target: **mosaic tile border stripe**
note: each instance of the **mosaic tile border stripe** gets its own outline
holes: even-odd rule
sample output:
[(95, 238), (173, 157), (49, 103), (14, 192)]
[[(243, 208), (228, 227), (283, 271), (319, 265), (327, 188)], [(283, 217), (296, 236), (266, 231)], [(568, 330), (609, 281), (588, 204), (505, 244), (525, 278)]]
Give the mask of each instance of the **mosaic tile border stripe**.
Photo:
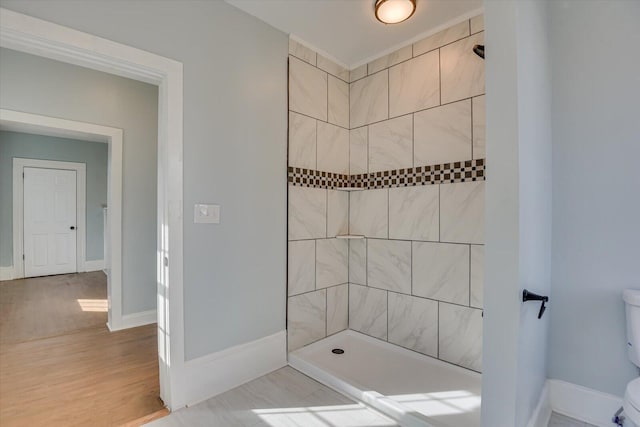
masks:
[(295, 167), (288, 167), (288, 182), (295, 186), (300, 186), (316, 188), (327, 188), (331, 189), (340, 188), (344, 188), (349, 186), (350, 176), (348, 175)]
[(335, 188), (376, 189), (464, 182), (485, 180), (485, 158), (472, 160), (400, 169), (353, 175), (347, 175), (293, 167), (288, 167), (288, 182), (295, 186), (335, 189)]

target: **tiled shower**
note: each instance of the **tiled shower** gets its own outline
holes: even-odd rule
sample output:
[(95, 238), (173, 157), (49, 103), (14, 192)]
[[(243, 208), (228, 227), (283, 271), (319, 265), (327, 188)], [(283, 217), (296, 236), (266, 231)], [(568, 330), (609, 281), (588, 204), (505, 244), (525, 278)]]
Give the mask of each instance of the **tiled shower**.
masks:
[(355, 69), (348, 71), (292, 39), (289, 52), (288, 259), (288, 347), (292, 351), (348, 328), (387, 342), (476, 371), (482, 370), (482, 311), (483, 307), (485, 146), (484, 133), (484, 61), (473, 52), (473, 45), (483, 44), (483, 18), (479, 15)]

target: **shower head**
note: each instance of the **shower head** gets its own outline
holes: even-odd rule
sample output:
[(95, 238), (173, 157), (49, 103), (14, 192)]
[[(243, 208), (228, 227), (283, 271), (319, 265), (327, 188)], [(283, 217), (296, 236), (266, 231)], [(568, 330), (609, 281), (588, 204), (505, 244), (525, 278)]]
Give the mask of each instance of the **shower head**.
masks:
[(474, 53), (478, 55), (480, 58), (484, 59), (485, 57), (485, 46), (483, 45), (475, 45), (473, 48)]

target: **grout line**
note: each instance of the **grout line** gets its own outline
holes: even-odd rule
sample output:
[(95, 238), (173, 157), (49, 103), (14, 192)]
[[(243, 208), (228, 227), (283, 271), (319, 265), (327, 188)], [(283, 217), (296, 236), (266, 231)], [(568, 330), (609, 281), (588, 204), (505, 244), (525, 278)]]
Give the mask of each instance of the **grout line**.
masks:
[(442, 49), (438, 48), (438, 72), (439, 92), (439, 99), (440, 99), (439, 104), (440, 106), (444, 105), (442, 103), (442, 73), (441, 54), (441, 50)]
[[(360, 128), (362, 127), (380, 123), (397, 118), (398, 117), (410, 114), (413, 114), (426, 111), (445, 106), (459, 102), (471, 99), (475, 97), (486, 95), (486, 91), (485, 93), (477, 94), (463, 98), (435, 105), (418, 110), (398, 116), (391, 117), (384, 119), (362, 124), (353, 128), (354, 129)], [(304, 115), (306, 114), (298, 113)], [(314, 117), (308, 116), (312, 118)]]
[(471, 245), (469, 245), (469, 307), (471, 307), (471, 291), (472, 293), (471, 286)]
[(470, 113), (471, 119), (471, 125), (470, 123), (471, 129), (471, 133), (470, 131), (471, 137), (471, 156), (472, 160), (474, 157), (474, 134), (473, 117), (474, 117), (473, 113), (474, 109), (473, 106), (473, 96), (470, 101), (470, 107), (471, 115)]
[(440, 303), (438, 300), (437, 305), (437, 349), (436, 353), (437, 355), (437, 359), (440, 359)]
[(387, 319), (386, 336), (386, 340), (388, 343), (389, 339), (389, 291), (387, 291), (386, 294), (386, 315)]
[(441, 187), (439, 183), (438, 186), (438, 242), (442, 242), (441, 229), (442, 216), (441, 215), (441, 205), (442, 207), (441, 198)]

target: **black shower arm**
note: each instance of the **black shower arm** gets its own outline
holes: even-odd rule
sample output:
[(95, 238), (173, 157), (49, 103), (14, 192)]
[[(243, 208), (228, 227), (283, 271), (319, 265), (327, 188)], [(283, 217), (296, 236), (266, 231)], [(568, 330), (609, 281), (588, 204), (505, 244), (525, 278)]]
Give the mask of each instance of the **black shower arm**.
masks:
[(543, 315), (546, 310), (546, 306), (545, 304), (549, 301), (549, 297), (540, 295), (530, 292), (526, 289), (523, 289), (522, 300), (523, 302), (532, 301), (541, 301), (541, 306), (538, 315), (539, 320)]

